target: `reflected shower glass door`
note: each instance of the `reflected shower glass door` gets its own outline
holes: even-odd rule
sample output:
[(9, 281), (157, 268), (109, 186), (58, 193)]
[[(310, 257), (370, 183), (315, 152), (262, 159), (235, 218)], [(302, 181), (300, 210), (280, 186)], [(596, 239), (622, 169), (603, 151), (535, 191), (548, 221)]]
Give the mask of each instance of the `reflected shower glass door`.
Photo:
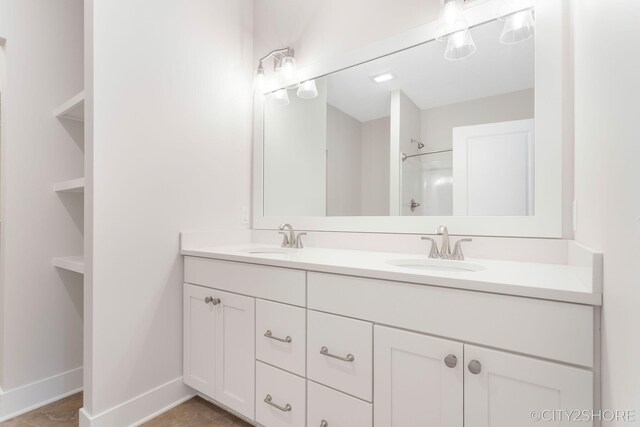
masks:
[(401, 214), (405, 216), (448, 216), (453, 214), (453, 205), (452, 150), (447, 150), (443, 152), (421, 153), (405, 157), (401, 165)]

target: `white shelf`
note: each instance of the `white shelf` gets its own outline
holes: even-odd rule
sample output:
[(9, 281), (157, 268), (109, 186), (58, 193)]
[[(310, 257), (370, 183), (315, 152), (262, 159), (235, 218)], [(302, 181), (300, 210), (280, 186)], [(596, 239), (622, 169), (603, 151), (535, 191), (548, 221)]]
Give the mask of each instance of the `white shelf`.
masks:
[(67, 192), (80, 193), (84, 192), (84, 188), (85, 178), (77, 178), (73, 179), (54, 184), (53, 189), (56, 192)]
[(84, 104), (85, 94), (84, 90), (64, 103), (54, 110), (54, 115), (59, 119), (66, 119), (75, 121), (84, 122)]
[(54, 266), (60, 268), (75, 272), (77, 273), (84, 274), (84, 256), (69, 256), (67, 257), (57, 257), (52, 260)]

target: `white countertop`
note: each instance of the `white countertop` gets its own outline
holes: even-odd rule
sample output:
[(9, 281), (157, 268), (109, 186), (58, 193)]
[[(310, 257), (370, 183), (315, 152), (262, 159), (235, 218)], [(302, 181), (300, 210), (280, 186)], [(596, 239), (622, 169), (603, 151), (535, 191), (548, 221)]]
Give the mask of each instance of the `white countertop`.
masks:
[(284, 254), (251, 254), (246, 250), (256, 248), (279, 248), (279, 246), (259, 244), (243, 244), (237, 245), (181, 249), (182, 255), (314, 271), (420, 284), (518, 296), (598, 306), (602, 304), (602, 294), (593, 292), (578, 276), (570, 266), (564, 265), (505, 261), (478, 259), (469, 259), (465, 261), (481, 266), (483, 271), (446, 271), (424, 270), (391, 265), (386, 261), (402, 259), (425, 259), (426, 255), (335, 249), (310, 247), (302, 249), (294, 249)]

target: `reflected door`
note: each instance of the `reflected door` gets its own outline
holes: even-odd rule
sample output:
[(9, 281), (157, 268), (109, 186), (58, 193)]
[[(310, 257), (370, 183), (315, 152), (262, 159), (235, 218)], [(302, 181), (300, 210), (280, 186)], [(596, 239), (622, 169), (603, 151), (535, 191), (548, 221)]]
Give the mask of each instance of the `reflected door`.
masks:
[(525, 216), (534, 214), (534, 119), (511, 121), (453, 128), (453, 215), (488, 216)]

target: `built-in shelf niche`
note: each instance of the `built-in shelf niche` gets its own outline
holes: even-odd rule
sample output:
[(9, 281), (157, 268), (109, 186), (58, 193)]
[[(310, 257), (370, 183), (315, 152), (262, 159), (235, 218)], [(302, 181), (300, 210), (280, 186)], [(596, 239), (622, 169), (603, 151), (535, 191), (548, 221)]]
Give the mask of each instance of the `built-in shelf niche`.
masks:
[(85, 94), (84, 90), (79, 93), (68, 100), (54, 110), (54, 115), (59, 119), (64, 119), (76, 121), (80, 122), (84, 122), (84, 104)]
[(57, 257), (52, 260), (54, 266), (63, 269), (81, 274), (84, 274), (84, 256), (68, 256), (66, 257)]
[(78, 178), (64, 181), (54, 184), (53, 189), (56, 192), (63, 193), (61, 192), (68, 193), (83, 193), (84, 189), (85, 179), (83, 178)]

